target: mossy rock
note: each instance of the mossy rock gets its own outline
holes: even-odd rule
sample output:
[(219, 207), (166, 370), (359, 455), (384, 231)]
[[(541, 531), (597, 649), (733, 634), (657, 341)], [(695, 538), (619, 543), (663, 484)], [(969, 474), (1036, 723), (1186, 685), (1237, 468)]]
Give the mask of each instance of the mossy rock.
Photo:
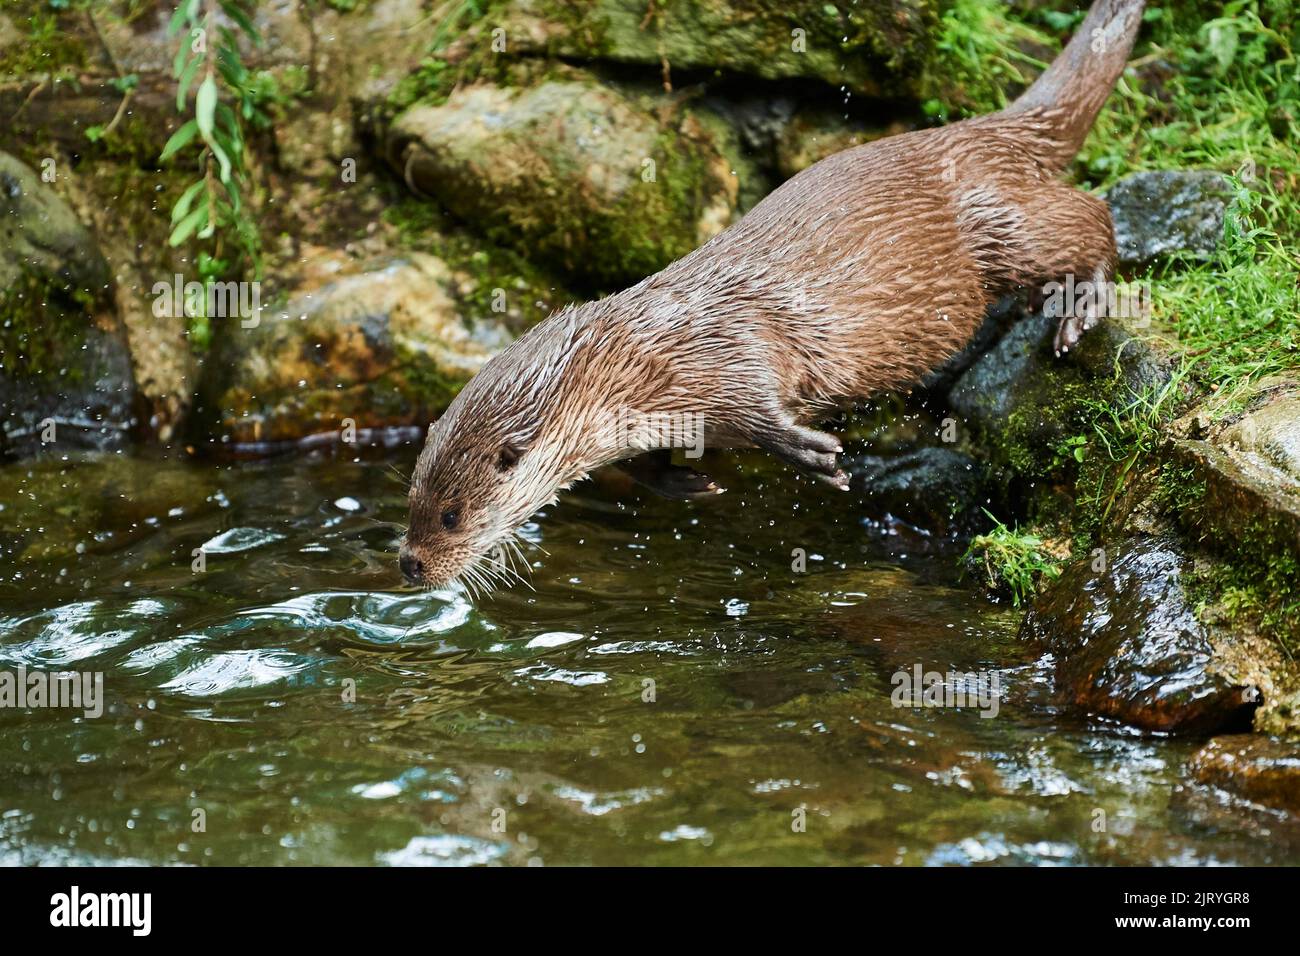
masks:
[(124, 444), (134, 423), (135, 390), (125, 332), (107, 306), (111, 276), (95, 241), (70, 208), (29, 167), (5, 153), (0, 153), (0, 455), (26, 455), (44, 448), (61, 452), (83, 448), (116, 448)]
[[(812, 79), (871, 96), (906, 96), (914, 93), (933, 51), (933, 41), (942, 12), (950, 5), (944, 0), (859, 0), (855, 3), (827, 3), (820, 0), (724, 0), (706, 3), (691, 0), (594, 0), (513, 0), (483, 22), (505, 31), (508, 50), (587, 60), (603, 60), (677, 70), (705, 70), (777, 80)], [(491, 39), (485, 30), (478, 43)]]
[(742, 189), (734, 170), (745, 165), (728, 151), (739, 147), (719, 133), (716, 124), (665, 100), (657, 113), (581, 71), (561, 68), (525, 87), (478, 84), (459, 88), (442, 105), (416, 105), (397, 118), (387, 135), (389, 161), (414, 189), (428, 194), (490, 240), (601, 289), (617, 287), (655, 272), (726, 228), (740, 208)]
[[(303, 288), (285, 306), (265, 310), (258, 321), (220, 320), (216, 347), (207, 364), (194, 417), (197, 440), (227, 446), (228, 450), (244, 454), (270, 453), (312, 436), (356, 430), (419, 426), (433, 421), (489, 356), (512, 338), (509, 321), (468, 320), (459, 297), (466, 294), (465, 278), (442, 259), (424, 252), (409, 252), (402, 258), (343, 274), (319, 288)], [(500, 290), (505, 300), (527, 294), (513, 288)]]

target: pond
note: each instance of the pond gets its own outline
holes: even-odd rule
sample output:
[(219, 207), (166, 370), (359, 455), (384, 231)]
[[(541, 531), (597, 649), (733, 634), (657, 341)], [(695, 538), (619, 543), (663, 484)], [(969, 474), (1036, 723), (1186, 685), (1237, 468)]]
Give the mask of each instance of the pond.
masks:
[[(583, 484), (527, 526), (531, 583), (484, 597), (406, 587), (395, 566), (415, 449), (223, 464), (118, 455), (28, 462), (0, 468), (0, 670), (103, 674), (103, 715), (62, 708), (0, 709), (0, 863), (361, 864), (1111, 864), (1300, 862), (1298, 846), (1183, 782), (1195, 743), (1067, 716), (1053, 706), (1049, 666), (1017, 636), (1019, 612), (993, 603), (958, 578), (956, 557), (909, 528), (865, 520), (860, 500), (786, 474), (758, 456), (737, 456), (708, 465), (730, 492), (702, 505), (641, 499), (611, 480)], [(991, 717), (974, 707), (894, 707), (895, 674), (921, 669), (995, 676), (1002, 693)]]

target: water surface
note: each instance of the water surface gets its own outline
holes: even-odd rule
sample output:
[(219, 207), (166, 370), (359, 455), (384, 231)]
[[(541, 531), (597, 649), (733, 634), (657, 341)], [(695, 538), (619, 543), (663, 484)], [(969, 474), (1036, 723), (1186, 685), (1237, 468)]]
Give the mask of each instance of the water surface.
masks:
[[(103, 672), (108, 709), (98, 720), (59, 709), (0, 710), (0, 861), (8, 863), (373, 864), (1051, 864), (1300, 862), (1296, 842), (1269, 821), (1183, 783), (1193, 744), (1070, 719), (1053, 709), (1046, 665), (1015, 637), (1019, 614), (990, 603), (954, 579), (954, 559), (905, 527), (863, 521), (862, 502), (781, 473), (755, 458), (711, 469), (731, 491), (701, 506), (641, 499), (611, 484), (586, 484), (528, 526), (533, 583), (487, 598), (404, 587), (394, 565), (414, 449), (380, 460), (321, 457), (222, 466), (125, 455), (0, 467), (0, 668)], [(890, 677), (919, 663), (926, 669), (997, 672), (1005, 696), (992, 720), (973, 710), (895, 708)], [(795, 548), (807, 554), (806, 572), (791, 570)]]

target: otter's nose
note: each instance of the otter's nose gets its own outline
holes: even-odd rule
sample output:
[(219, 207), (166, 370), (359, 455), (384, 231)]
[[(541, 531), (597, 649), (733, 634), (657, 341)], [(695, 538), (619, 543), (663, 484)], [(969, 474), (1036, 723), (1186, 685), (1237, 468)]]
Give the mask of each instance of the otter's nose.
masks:
[(409, 552), (403, 550), (399, 556), (399, 566), (405, 578), (412, 583), (421, 583), (424, 570), (423, 562)]

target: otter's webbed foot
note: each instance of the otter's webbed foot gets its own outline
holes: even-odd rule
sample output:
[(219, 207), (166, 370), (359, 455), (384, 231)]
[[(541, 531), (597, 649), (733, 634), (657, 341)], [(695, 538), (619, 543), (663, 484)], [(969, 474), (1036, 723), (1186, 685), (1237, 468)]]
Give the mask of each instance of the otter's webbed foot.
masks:
[(810, 428), (792, 424), (781, 426), (773, 424), (764, 428), (752, 437), (755, 443), (783, 460), (812, 474), (817, 478), (841, 490), (849, 491), (849, 479), (838, 466), (837, 455), (843, 451), (839, 439), (833, 435)]
[(664, 449), (645, 453), (617, 464), (618, 468), (627, 474), (640, 485), (663, 497), (673, 500), (692, 500), (710, 497), (722, 493), (726, 490), (719, 486), (708, 476), (687, 467), (671, 464), (671, 451)]

